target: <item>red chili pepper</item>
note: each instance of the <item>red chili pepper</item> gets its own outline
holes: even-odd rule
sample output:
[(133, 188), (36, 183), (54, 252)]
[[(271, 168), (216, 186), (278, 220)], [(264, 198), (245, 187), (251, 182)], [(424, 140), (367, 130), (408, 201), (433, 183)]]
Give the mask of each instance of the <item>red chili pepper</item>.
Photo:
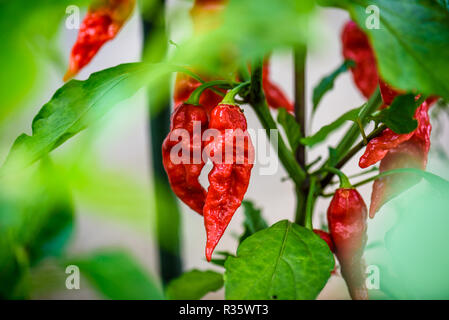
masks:
[(331, 252), (335, 253), (335, 247), (332, 239), (329, 233), (322, 230), (315, 229), (312, 231), (316, 234), (323, 240), (327, 243)]
[(364, 96), (368, 98), (374, 93), (378, 85), (379, 77), (377, 67), (376, 59), (369, 40), (365, 33), (361, 30), (355, 22), (350, 21), (345, 24), (342, 34), (343, 55), (345, 59), (352, 60), (356, 63), (356, 66), (351, 68), (354, 81), (356, 85)]
[(210, 261), (214, 249), (218, 243), (237, 209), (240, 205), (247, 190), (253, 165), (254, 151), (250, 137), (247, 132), (247, 124), (246, 119), (240, 108), (236, 105), (226, 104), (220, 104), (211, 112), (210, 119), (209, 128), (218, 130), (219, 136), (214, 138), (207, 146), (208, 152), (214, 166), (209, 175), (209, 181), (210, 183), (204, 208), (204, 218), (207, 236), (206, 255), (207, 260)]
[[(435, 100), (432, 98), (427, 100), (418, 108), (415, 116), (418, 121), (418, 128), (410, 134), (402, 135), (397, 135), (396, 140), (382, 140), (386, 138), (385, 131), (393, 132), (389, 129), (385, 130), (383, 134), (377, 138), (373, 139), (368, 145), (365, 153), (360, 160), (360, 167), (367, 166), (375, 163), (381, 159), (380, 168), (380, 172), (401, 168), (415, 168), (425, 170), (427, 163), (427, 158), (430, 147), (430, 136), (432, 128), (428, 114), (428, 111), (431, 105)], [(402, 192), (419, 182), (420, 178), (415, 175), (399, 174), (389, 176), (378, 179), (374, 182), (369, 214), (370, 218), (374, 218), (376, 212), (387, 202)], [(390, 144), (390, 149), (386, 147)]]
[(342, 275), (347, 284), (351, 297), (356, 300), (363, 300), (368, 299), (368, 293), (365, 284), (365, 268), (363, 260), (363, 253), (367, 238), (366, 232), (367, 230), (367, 209), (364, 201), (360, 194), (354, 188), (341, 188), (336, 191), (328, 209), (327, 215), (329, 226), (331, 236), (335, 245), (335, 252), (340, 264)]
[(81, 24), (77, 40), (72, 49), (68, 70), (64, 77), (65, 82), (77, 74), (84, 66), (88, 64), (104, 44), (115, 37), (132, 13), (135, 5), (135, 0), (96, 0), (89, 8), (88, 12)]
[[(171, 187), (174, 192), (184, 203), (197, 212), (202, 215), (206, 196), (206, 192), (199, 182), (199, 178), (201, 171), (205, 164), (202, 158), (202, 152), (204, 145), (202, 141), (202, 135), (208, 124), (208, 116), (203, 107), (186, 104), (179, 104), (172, 115), (170, 131), (162, 146), (163, 160), (163, 164), (168, 176)], [(187, 145), (183, 145), (183, 149), (175, 155), (173, 150), (181, 141), (180, 137), (182, 133), (177, 129), (184, 129), (189, 134), (188, 141), (186, 138)], [(171, 155), (178, 156), (181, 151), (189, 151), (189, 156), (181, 159), (178, 163), (172, 160)], [(194, 126), (195, 121), (199, 124), (200, 132), (194, 132)], [(194, 156), (199, 154), (199, 158)]]
[(294, 112), (294, 107), (293, 103), (289, 100), (283, 91), (275, 84), (270, 80), (269, 61), (265, 60), (263, 67), (263, 74), (262, 79), (263, 89), (269, 106), (274, 109), (284, 108), (288, 111), (292, 113)]

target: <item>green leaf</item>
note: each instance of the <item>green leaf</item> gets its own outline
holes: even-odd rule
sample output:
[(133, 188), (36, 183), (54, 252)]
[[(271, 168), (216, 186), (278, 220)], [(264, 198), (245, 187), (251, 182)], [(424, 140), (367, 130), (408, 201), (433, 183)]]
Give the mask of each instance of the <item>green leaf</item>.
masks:
[(192, 270), (183, 274), (178, 278), (171, 281), (167, 287), (166, 292), (167, 297), (172, 300), (198, 300), (208, 293), (216, 291), (223, 287), (223, 275), (213, 271), (208, 271)]
[(330, 124), (322, 127), (318, 132), (311, 136), (304, 138), (300, 139), (301, 143), (310, 147), (322, 142), (333, 132), (338, 129), (347, 121), (356, 121), (358, 117), (360, 110), (364, 107), (358, 107), (360, 108), (353, 109), (347, 112), (341, 116), (336, 120)]
[(381, 111), (379, 115), (375, 117), (376, 121), (382, 122), (389, 128), (395, 132), (399, 134), (404, 134), (409, 133), (413, 131), (417, 128), (418, 124), (417, 120), (414, 118), (416, 110), (418, 106), (416, 103), (414, 94), (407, 94), (405, 95), (397, 96), (394, 100), (391, 106)]
[(278, 117), (277, 119), (283, 128), (285, 132), (291, 148), (293, 152), (297, 149), (300, 143), (301, 135), (301, 130), (300, 126), (293, 115), (287, 112), (283, 107), (278, 110)]
[(145, 84), (146, 80), (145, 74), (148, 70), (148, 65), (137, 63), (124, 64), (92, 74), (86, 81), (72, 80), (57, 90), (51, 100), (43, 106), (32, 122), (32, 135), (23, 134), (18, 137), (13, 145), (6, 161), (2, 168), (13, 166), (14, 169), (19, 169), (39, 159), (94, 122), (108, 111), (117, 103), (130, 97), (141, 87)]
[(261, 210), (254, 207), (254, 204), (250, 201), (246, 200), (242, 202), (244, 209), (245, 219), (243, 223), (244, 227), (244, 232), (240, 238), (239, 243), (243, 242), (246, 238), (259, 231), (268, 228), (268, 224), (263, 218), (261, 214)]
[(351, 67), (355, 66), (354, 61), (350, 60), (346, 60), (334, 71), (329, 75), (323, 78), (318, 85), (314, 88), (312, 101), (313, 103), (313, 113), (316, 111), (321, 100), (326, 93), (332, 89), (333, 89), (335, 80), (337, 79), (339, 75), (347, 71)]
[(79, 266), (80, 271), (89, 281), (94, 286), (107, 298), (114, 300), (129, 300), (133, 299), (146, 300), (160, 300), (164, 298), (163, 294), (158, 284), (134, 258), (126, 252), (113, 250), (104, 250), (85, 256), (71, 259), (65, 263), (67, 264)]
[(4, 177), (1, 183), (8, 188), (0, 188), (0, 284), (0, 297), (9, 298), (22, 298), (27, 296), (28, 282), (23, 278), (27, 276), (30, 267), (33, 267), (43, 259), (47, 257), (59, 257), (64, 251), (73, 230), (73, 217), (74, 213), (71, 196), (68, 190), (66, 183), (49, 159), (45, 159), (39, 166), (29, 168), (16, 175)]
[(449, 0), (437, 0), (437, 2), (447, 10), (449, 11)]
[(229, 257), (225, 264), (225, 286), (227, 299), (277, 299), (281, 300), (288, 299), (315, 299), (326, 283), (334, 266), (333, 256), (325, 242), (308, 229), (284, 220), (247, 238), (238, 248), (237, 257)]
[[(339, 0), (337, 5), (345, 7), (350, 13), (352, 18), (368, 33), (374, 48), (380, 72), (382, 78), (395, 87), (408, 91), (418, 90), (425, 95), (437, 95), (449, 99), (449, 52), (447, 48), (449, 41), (449, 11), (443, 9), (435, 0), (379, 0), (375, 1), (367, 0)], [(367, 17), (366, 8), (372, 4), (376, 5), (380, 12), (380, 24), (379, 29), (366, 29)], [(413, 23), (410, 23), (410, 17), (413, 17)]]

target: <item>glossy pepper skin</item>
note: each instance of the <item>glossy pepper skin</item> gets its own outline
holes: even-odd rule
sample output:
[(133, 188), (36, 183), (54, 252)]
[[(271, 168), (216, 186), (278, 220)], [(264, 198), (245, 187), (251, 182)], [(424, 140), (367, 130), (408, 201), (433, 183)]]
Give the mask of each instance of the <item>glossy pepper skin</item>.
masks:
[(342, 41), (343, 53), (344, 58), (348, 60), (353, 60), (356, 64), (351, 70), (355, 84), (364, 96), (368, 98), (374, 93), (378, 85), (379, 77), (375, 55), (368, 38), (365, 33), (361, 30), (355, 22), (350, 21), (345, 24), (341, 37)]
[(254, 160), (254, 151), (251, 139), (247, 132), (247, 124), (246, 119), (240, 108), (236, 105), (224, 104), (219, 104), (212, 112), (210, 118), (209, 128), (215, 129), (220, 133), (207, 146), (209, 154), (213, 164), (213, 168), (209, 174), (208, 178), (210, 183), (203, 212), (206, 231), (207, 235), (206, 252), (206, 257), (209, 262), (214, 249), (223, 235), (235, 212), (240, 206), (248, 187)]
[(341, 271), (342, 275), (346, 282), (352, 299), (357, 300), (364, 300), (368, 299), (368, 293), (365, 284), (365, 268), (363, 260), (363, 253), (367, 239), (367, 208), (363, 199), (356, 189), (348, 188), (340, 188), (336, 192), (331, 202), (327, 212), (330, 234), (333, 240), (335, 247), (335, 253), (340, 263)]
[[(176, 107), (171, 119), (170, 132), (164, 141), (162, 146), (163, 164), (169, 180), (170, 185), (173, 191), (184, 203), (197, 212), (202, 216), (206, 195), (206, 191), (201, 185), (198, 179), (205, 164), (202, 158), (202, 152), (204, 145), (202, 138), (204, 131), (208, 125), (208, 116), (205, 110), (201, 107), (182, 103)], [(189, 135), (188, 139), (184, 139), (183, 150), (187, 150), (190, 153), (178, 163), (171, 158), (174, 147), (178, 145), (182, 140), (181, 133), (178, 129), (184, 129)], [(195, 122), (200, 129), (199, 132), (194, 131)]]
[(126, 21), (131, 15), (135, 6), (135, 0), (96, 0), (89, 8), (87, 14), (83, 20), (80, 28), (76, 42), (72, 49), (69, 64), (68, 70), (64, 77), (65, 82), (77, 74), (82, 68), (88, 64), (106, 42), (114, 38), (118, 33)]

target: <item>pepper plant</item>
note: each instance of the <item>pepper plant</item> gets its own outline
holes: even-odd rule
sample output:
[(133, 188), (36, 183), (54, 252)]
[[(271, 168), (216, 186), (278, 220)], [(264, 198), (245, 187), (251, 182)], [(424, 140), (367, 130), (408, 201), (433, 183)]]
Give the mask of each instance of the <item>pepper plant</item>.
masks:
[[(154, 161), (163, 165), (166, 174), (158, 177), (171, 188), (160, 189), (176, 197), (204, 219), (206, 238), (205, 257), (210, 263), (224, 268), (222, 272), (192, 270), (181, 274), (178, 224), (172, 226), (173, 243), (167, 245), (164, 235), (159, 235), (161, 275), (165, 286), (164, 297), (172, 299), (197, 299), (224, 286), (226, 299), (315, 299), (327, 283), (332, 273), (341, 274), (353, 299), (368, 299), (366, 264), (363, 258), (367, 242), (367, 218), (374, 218), (382, 207), (423, 180), (442, 191), (447, 190), (449, 181), (425, 171), (430, 147), (431, 124), (428, 111), (443, 106), (449, 97), (449, 12), (447, 2), (428, 0), (324, 0), (318, 1), (194, 0), (190, 12), (194, 32), (189, 40), (175, 45), (166, 52), (169, 41), (163, 21), (164, 1), (93, 0), (82, 23), (77, 40), (72, 50), (64, 84), (42, 108), (33, 120), (31, 135), (23, 134), (16, 139), (1, 169), (1, 175), (10, 178), (35, 162), (45, 163), (52, 151), (97, 121), (114, 105), (132, 96), (142, 87), (147, 87), (153, 107), (167, 102), (169, 76), (176, 74), (173, 95), (174, 108), (170, 118), (157, 118), (163, 110), (151, 115), (171, 128), (166, 132), (152, 133), (153, 143), (160, 142)], [(320, 35), (314, 26), (320, 18), (317, 12), (326, 7), (336, 7), (349, 13), (350, 17), (341, 32), (342, 57), (340, 66), (323, 78), (313, 91), (312, 113), (321, 107), (321, 99), (331, 90), (340, 73), (350, 72), (355, 85), (367, 101), (312, 134), (305, 134), (310, 116), (306, 101), (306, 63), (309, 47)], [(270, 226), (253, 203), (244, 200), (252, 174), (256, 152), (250, 136), (244, 110), (250, 108), (254, 111), (276, 150), (279, 159), (293, 185), (292, 197), (296, 197), (297, 207), (290, 220), (279, 221)], [(97, 72), (84, 81), (69, 80), (88, 64), (105, 43), (113, 39), (134, 11), (137, 2), (144, 18), (146, 49), (143, 62), (124, 64)], [(295, 96), (293, 103), (270, 77), (270, 55), (275, 49), (291, 49), (294, 57)], [(231, 220), (243, 202), (245, 216), (244, 229), (235, 252), (213, 252)], [(318, 144), (327, 142), (330, 135), (347, 123), (351, 125), (337, 145), (329, 145), (329, 153), (312, 162), (307, 155), (309, 149)], [(318, 199), (330, 198), (325, 226), (314, 226), (315, 205)], [(374, 181), (369, 210), (356, 188)], [(361, 169), (368, 169), (349, 177), (345, 173), (345, 165), (357, 161)], [(208, 175), (209, 187), (202, 186), (199, 179), (208, 161), (214, 166)], [(174, 213), (159, 209), (158, 219)], [(392, 298), (399, 297), (390, 291), (383, 293)], [(211, 129), (216, 135), (203, 138)], [(162, 134), (166, 135), (165, 140), (157, 139)], [(155, 50), (161, 42), (163, 50)]]

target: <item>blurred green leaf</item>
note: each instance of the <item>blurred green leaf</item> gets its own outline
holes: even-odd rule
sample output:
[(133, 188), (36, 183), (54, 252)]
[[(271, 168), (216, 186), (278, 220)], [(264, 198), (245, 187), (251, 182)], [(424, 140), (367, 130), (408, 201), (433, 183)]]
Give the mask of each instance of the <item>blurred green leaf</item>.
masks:
[(387, 108), (382, 110), (379, 115), (375, 117), (376, 121), (382, 122), (389, 128), (395, 132), (399, 134), (404, 134), (409, 133), (415, 130), (418, 125), (418, 121), (414, 118), (416, 110), (418, 106), (415, 100), (415, 94), (407, 94), (405, 95), (401, 95), (395, 98), (392, 104)]
[[(409, 91), (417, 90), (426, 95), (437, 95), (449, 99), (449, 94), (449, 52), (446, 47), (449, 42), (449, 10), (443, 10), (436, 0), (379, 0), (375, 2), (368, 0), (354, 0), (334, 1), (325, 0), (324, 4), (342, 7), (349, 11), (353, 19), (366, 31), (372, 42), (382, 78), (395, 87)], [(366, 10), (368, 6), (374, 4), (379, 10), (380, 28), (367, 29), (366, 25), (368, 16)], [(413, 23), (410, 23), (410, 17), (413, 17)]]
[(87, 127), (108, 111), (117, 103), (131, 96), (144, 85), (147, 80), (145, 76), (149, 66), (144, 64), (136, 63), (132, 64), (124, 64), (92, 74), (86, 81), (71, 80), (57, 91), (49, 102), (45, 104), (33, 120), (32, 127), (33, 132), (31, 136), (23, 134), (18, 137), (13, 145), (6, 161), (2, 168), (17, 170), (35, 161), (48, 153), (79, 132)]
[(55, 41), (53, 41), (59, 30), (63, 19), (66, 14), (66, 7), (70, 5), (78, 5), (88, 4), (88, 0), (43, 0), (37, 1), (16, 0), (12, 1), (0, 1), (0, 44), (0, 65), (2, 72), (0, 76), (0, 95), (2, 99), (2, 105), (0, 109), (0, 121), (4, 121), (6, 116), (13, 112), (17, 112), (24, 104), (41, 86), (46, 77), (42, 75), (48, 65), (44, 64), (46, 58), (50, 62), (54, 62), (54, 57), (43, 55), (44, 52), (54, 51)]
[(324, 287), (334, 267), (334, 259), (327, 245), (316, 235), (308, 229), (284, 220), (247, 238), (238, 248), (237, 257), (229, 257), (225, 264), (225, 286), (227, 299), (277, 299), (281, 300), (288, 299), (314, 299)]
[(238, 243), (241, 243), (247, 238), (253, 234), (261, 230), (268, 228), (268, 224), (264, 219), (261, 214), (261, 210), (256, 208), (252, 202), (245, 199), (242, 203), (244, 208), (245, 219), (243, 223), (244, 228), (244, 232), (240, 238)]
[(22, 278), (28, 275), (29, 269), (46, 257), (53, 256), (60, 256), (63, 252), (72, 232), (73, 226), (73, 210), (71, 198), (64, 180), (60, 177), (50, 161), (46, 158), (39, 166), (30, 168), (13, 177), (3, 178), (2, 185), (8, 187), (0, 189), (0, 249), (0, 296), (7, 297), (26, 297), (27, 293), (26, 283), (22, 285)]
[(166, 290), (167, 297), (172, 300), (199, 300), (205, 295), (210, 292), (216, 291), (223, 287), (223, 275), (213, 271), (208, 271), (192, 270), (183, 274), (178, 278), (171, 281)]
[[(449, 276), (447, 272), (449, 268), (449, 253), (447, 249), (447, 234), (446, 230), (449, 223), (449, 217), (447, 210), (449, 203), (449, 182), (436, 175), (418, 170), (412, 170), (426, 179), (383, 206), (373, 222), (372, 226), (379, 229), (384, 240), (383, 246), (366, 252), (365, 256), (369, 265), (380, 266), (379, 279), (380, 290), (386, 293), (389, 299), (449, 299)], [(393, 226), (386, 230), (385, 226)]]
[(134, 299), (145, 300), (158, 300), (165, 299), (159, 285), (135, 259), (135, 258), (126, 252), (114, 250), (103, 250), (97, 252), (88, 254), (84, 256), (68, 259), (65, 264), (78, 266), (80, 271), (99, 292), (108, 299), (117, 300), (130, 300)]
[(285, 132), (291, 148), (294, 152), (297, 149), (300, 143), (301, 135), (301, 130), (300, 126), (293, 115), (287, 112), (287, 110), (281, 107), (278, 111), (278, 117), (277, 119), (279, 123), (283, 128)]
[(351, 60), (346, 60), (334, 71), (329, 75), (323, 78), (319, 83), (313, 90), (313, 96), (312, 100), (313, 104), (313, 114), (317, 109), (319, 104), (324, 95), (329, 91), (333, 89), (335, 80), (339, 77), (338, 76), (347, 71), (351, 67), (355, 66), (355, 62)]
[(347, 112), (341, 116), (336, 120), (330, 124), (322, 127), (319, 131), (314, 134), (314, 135), (303, 138), (300, 139), (301, 143), (310, 147), (322, 142), (333, 132), (341, 127), (345, 122), (350, 121), (356, 121), (359, 115), (359, 113), (362, 107), (358, 107), (360, 108), (353, 109)]

